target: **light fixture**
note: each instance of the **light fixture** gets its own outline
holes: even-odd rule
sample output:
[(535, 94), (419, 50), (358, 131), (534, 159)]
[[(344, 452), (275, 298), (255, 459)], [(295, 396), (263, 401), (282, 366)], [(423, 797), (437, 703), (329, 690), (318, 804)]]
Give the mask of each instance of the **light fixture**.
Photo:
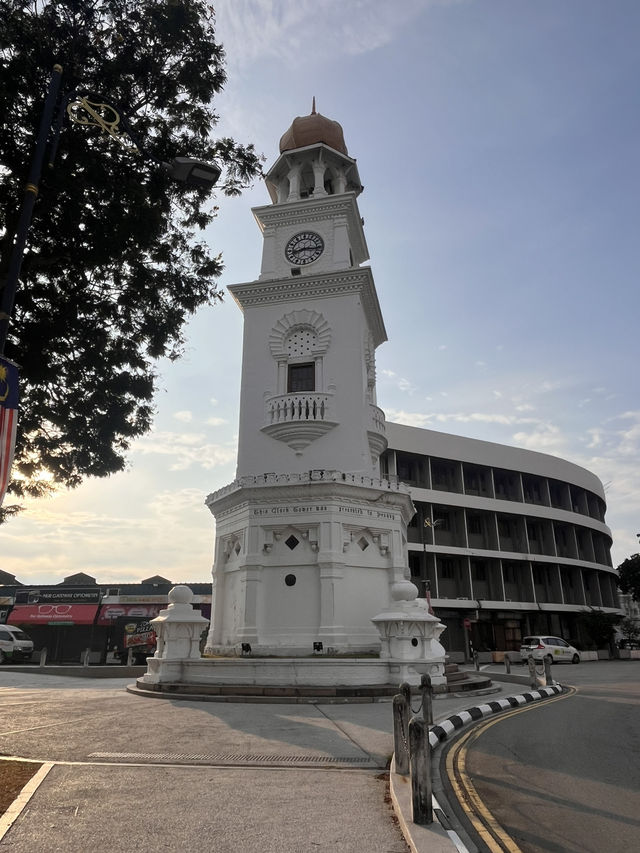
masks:
[(313, 645), (313, 649), (314, 653), (323, 651), (323, 643), (321, 642), (314, 642)]

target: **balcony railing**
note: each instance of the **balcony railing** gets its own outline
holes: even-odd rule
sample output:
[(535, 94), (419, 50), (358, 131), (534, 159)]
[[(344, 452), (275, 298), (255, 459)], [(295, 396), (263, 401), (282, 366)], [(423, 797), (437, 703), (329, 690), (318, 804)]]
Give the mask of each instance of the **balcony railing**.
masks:
[(300, 421), (332, 421), (332, 413), (333, 395), (328, 393), (313, 393), (303, 393), (287, 394), (269, 398), (266, 402), (266, 425)]
[(313, 441), (320, 437), (337, 425), (334, 415), (334, 395), (330, 393), (310, 392), (312, 393), (293, 393), (267, 398), (266, 402), (265, 421), (262, 431), (277, 440), (284, 442), (297, 452), (301, 451)]

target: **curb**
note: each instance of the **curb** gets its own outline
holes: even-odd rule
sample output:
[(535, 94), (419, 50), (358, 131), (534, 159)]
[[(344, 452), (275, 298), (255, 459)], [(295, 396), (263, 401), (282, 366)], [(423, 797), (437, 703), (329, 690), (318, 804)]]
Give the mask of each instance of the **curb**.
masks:
[[(395, 772), (395, 756), (394, 754), (389, 775), (389, 782), (392, 804), (404, 837), (412, 853), (469, 853), (457, 832), (449, 824), (442, 808), (434, 796), (432, 798), (435, 818), (431, 825), (421, 826), (413, 823), (412, 818), (411, 788), (409, 776), (401, 776)], [(431, 748), (437, 747), (468, 724), (501, 712), (526, 705), (562, 693), (564, 689), (561, 685), (555, 684), (549, 687), (541, 687), (532, 691), (481, 704), (455, 714), (430, 727), (429, 740)]]
[(534, 691), (493, 701), (462, 711), (431, 727), (429, 737), (430, 745), (434, 747), (443, 742), (453, 733), (469, 723), (479, 720), (487, 716), (534, 702), (560, 693), (564, 690), (560, 684), (548, 687), (541, 687)]

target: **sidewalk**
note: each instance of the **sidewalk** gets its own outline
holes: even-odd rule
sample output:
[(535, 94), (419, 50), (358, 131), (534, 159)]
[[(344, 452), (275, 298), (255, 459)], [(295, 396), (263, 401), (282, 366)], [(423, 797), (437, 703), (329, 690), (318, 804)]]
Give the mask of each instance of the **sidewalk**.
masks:
[[(328, 851), (400, 853), (408, 849), (389, 804), (385, 770), (393, 750), (391, 702), (319, 705), (241, 705), (139, 697), (124, 690), (130, 679), (83, 679), (3, 671), (0, 675), (0, 753), (52, 763), (51, 768), (0, 843), (0, 851), (31, 853), (35, 850), (74, 852), (105, 849), (112, 851), (168, 851), (206, 848), (221, 853)], [(495, 682), (500, 691), (485, 697), (453, 695), (433, 700), (436, 723), (477, 704), (528, 691), (526, 685)], [(456, 850), (454, 844), (437, 823), (429, 831), (429, 852)]]

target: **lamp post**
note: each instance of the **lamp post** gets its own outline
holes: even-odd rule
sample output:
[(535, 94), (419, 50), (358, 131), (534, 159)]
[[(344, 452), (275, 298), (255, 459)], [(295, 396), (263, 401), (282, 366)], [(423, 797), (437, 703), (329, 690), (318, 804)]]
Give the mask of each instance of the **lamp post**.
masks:
[[(40, 123), (35, 150), (30, 167), (6, 278), (3, 286), (0, 307), (0, 357), (4, 354), (5, 346), (23, 259), (28, 232), (39, 187), (46, 148), (52, 132), (52, 122), (60, 88), (63, 70), (62, 65), (54, 64)], [(122, 146), (141, 154), (147, 159), (154, 159), (145, 154), (129, 135), (127, 130), (121, 131), (121, 117), (116, 109), (108, 104), (96, 104), (85, 97), (68, 104), (66, 111), (73, 123), (101, 128)], [(156, 160), (159, 166), (175, 180), (189, 185), (211, 189), (220, 177), (221, 169), (216, 163), (209, 163), (186, 157), (177, 157), (168, 163)], [(53, 132), (51, 162), (54, 153), (64, 114), (62, 110)]]
[[(427, 569), (427, 559), (425, 533), (425, 527), (434, 530), (434, 545), (435, 543), (435, 528), (441, 523), (441, 519), (434, 520), (432, 515), (428, 518), (423, 518), (423, 523), (421, 531), (423, 550), (423, 562), (425, 573)], [(431, 603), (430, 588), (430, 581), (428, 576), (425, 581), (425, 597), (428, 603), (429, 614), (434, 615)]]

